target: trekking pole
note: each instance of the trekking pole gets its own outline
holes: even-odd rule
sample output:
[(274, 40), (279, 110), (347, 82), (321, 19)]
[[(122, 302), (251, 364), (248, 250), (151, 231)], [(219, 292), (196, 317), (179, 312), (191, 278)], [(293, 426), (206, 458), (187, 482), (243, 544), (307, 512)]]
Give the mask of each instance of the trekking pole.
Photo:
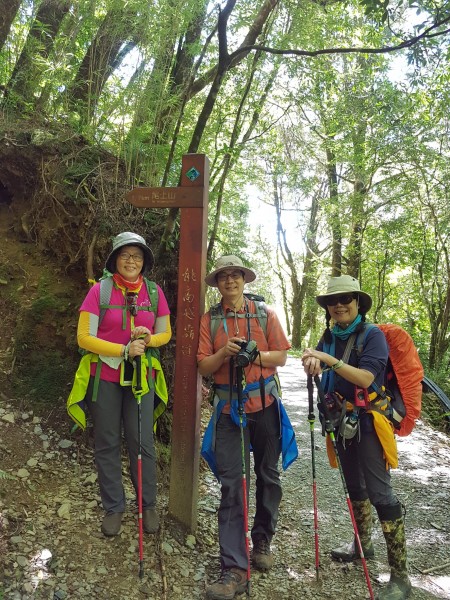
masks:
[(365, 559), (359, 534), (348, 490), (337, 447), (336, 439), (334, 434), (334, 430), (331, 424), (330, 416), (328, 408), (326, 404), (324, 392), (319, 376), (314, 376), (314, 381), (317, 388), (320, 402), (320, 405), (325, 418), (325, 431), (329, 436), (332, 443), (345, 494), (346, 500), (348, 506), (357, 546), (359, 552), (370, 597), (371, 600), (374, 600), (374, 595), (370, 580), (366, 559)]
[[(143, 507), (142, 478), (142, 434), (141, 430), (142, 416), (141, 410), (142, 388), (141, 373), (142, 375), (142, 356), (139, 355), (134, 357), (136, 372), (136, 384), (135, 391), (138, 408), (138, 458), (137, 465), (138, 509), (139, 546), (139, 576), (142, 580), (144, 576), (143, 553)], [(141, 339), (145, 337), (144, 334), (137, 339)]]
[(242, 367), (236, 367), (238, 398), (238, 408), (240, 432), (242, 467), (242, 482), (244, 529), (245, 543), (247, 558), (247, 587), (246, 592), (247, 596), (250, 596), (250, 553), (248, 519), (247, 485), (246, 472), (245, 448), (244, 429), (243, 421), (244, 419), (243, 392), (242, 385), (242, 379), (243, 371)]
[(312, 375), (308, 375), (307, 380), (308, 397), (309, 407), (308, 421), (310, 426), (311, 446), (312, 468), (312, 479), (313, 499), (314, 521), (315, 556), (316, 581), (319, 581), (319, 569), (320, 565), (319, 550), (318, 519), (317, 493), (316, 478), (315, 451), (314, 429), (315, 417), (313, 405), (313, 380)]

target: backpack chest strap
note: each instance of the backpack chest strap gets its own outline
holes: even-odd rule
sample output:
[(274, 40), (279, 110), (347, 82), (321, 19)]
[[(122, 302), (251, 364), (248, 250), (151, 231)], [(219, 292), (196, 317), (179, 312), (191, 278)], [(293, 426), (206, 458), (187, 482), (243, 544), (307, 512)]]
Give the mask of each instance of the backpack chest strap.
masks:
[[(105, 311), (108, 309), (118, 309), (122, 311), (122, 329), (125, 330), (127, 321), (127, 311), (129, 308), (126, 304), (120, 305), (100, 304), (99, 307), (101, 311)], [(134, 309), (136, 312), (141, 311), (145, 311), (149, 312), (155, 310), (150, 306), (135, 306)]]
[[(225, 384), (218, 384), (214, 386), (215, 394), (221, 400), (229, 401), (230, 391), (229, 385)], [(260, 396), (260, 392), (259, 381), (252, 384), (247, 384), (243, 391), (245, 396), (251, 398)], [(273, 376), (270, 376), (264, 380), (265, 386), (265, 392), (268, 396), (272, 391), (277, 390), (277, 384)], [(237, 387), (233, 385), (232, 392), (232, 396), (237, 398)]]

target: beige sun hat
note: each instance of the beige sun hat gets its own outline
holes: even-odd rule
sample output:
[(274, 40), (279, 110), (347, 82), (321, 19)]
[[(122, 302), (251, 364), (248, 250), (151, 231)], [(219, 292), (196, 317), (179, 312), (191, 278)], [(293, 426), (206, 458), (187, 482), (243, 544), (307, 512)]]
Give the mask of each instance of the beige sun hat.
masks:
[(256, 279), (256, 275), (254, 271), (244, 266), (241, 259), (233, 255), (229, 255), (221, 257), (216, 261), (214, 269), (205, 278), (206, 284), (212, 287), (217, 287), (216, 275), (222, 270), (230, 268), (236, 268), (244, 273), (244, 282), (249, 283)]
[(131, 232), (122, 232), (113, 238), (113, 248), (106, 261), (105, 266), (108, 271), (112, 273), (116, 272), (116, 259), (118, 251), (125, 246), (136, 246), (141, 248), (144, 253), (144, 264), (141, 272), (150, 271), (154, 263), (154, 259), (152, 251), (147, 245), (144, 238), (138, 234)]
[(316, 296), (316, 300), (321, 307), (325, 309), (327, 308), (327, 297), (336, 295), (352, 293), (357, 293), (359, 297), (359, 302), (360, 312), (365, 313), (369, 311), (372, 305), (372, 299), (370, 295), (365, 292), (361, 291), (359, 281), (355, 278), (349, 275), (343, 275), (338, 277), (333, 277), (329, 279), (326, 292), (323, 294)]

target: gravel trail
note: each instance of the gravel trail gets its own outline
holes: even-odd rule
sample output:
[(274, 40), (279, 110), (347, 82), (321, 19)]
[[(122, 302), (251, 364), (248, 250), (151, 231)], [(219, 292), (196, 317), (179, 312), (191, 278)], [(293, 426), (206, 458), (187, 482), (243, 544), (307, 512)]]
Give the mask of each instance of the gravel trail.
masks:
[[(144, 553), (145, 577), (139, 580), (136, 514), (131, 489), (126, 489), (130, 500), (121, 535), (108, 540), (99, 532), (102, 514), (92, 454), (85, 436), (68, 437), (69, 425), (61, 430), (48, 428), (46, 419), (35, 415), (18, 401), (0, 395), (0, 469), (16, 479), (0, 479), (0, 600), (193, 600), (204, 598), (205, 584), (219, 575), (219, 562), (216, 517), (219, 500), (219, 485), (206, 467), (200, 470), (198, 528), (195, 536), (184, 534), (167, 516), (167, 487), (159, 489), (159, 509), (162, 516), (162, 528), (157, 536), (145, 536)], [(352, 539), (352, 529), (339, 472), (329, 467), (318, 418), (315, 425), (316, 469), (319, 523), (320, 575), (318, 582), (315, 574), (310, 430), (307, 418), (306, 380), (299, 359), (289, 358), (287, 364), (280, 372), (285, 406), (295, 428), (301, 456), (282, 476), (283, 496), (278, 532), (273, 541), (275, 565), (270, 574), (252, 572), (251, 597), (255, 600), (340, 599), (361, 600), (369, 597), (361, 565), (336, 563), (329, 558), (329, 550), (339, 541)], [(406, 525), (411, 578), (414, 586), (412, 598), (417, 600), (450, 599), (450, 438), (420, 422), (410, 436), (399, 440), (400, 468), (393, 472), (393, 484), (399, 498), (407, 507)], [(375, 559), (368, 563), (374, 591), (388, 578), (385, 546), (379, 524), (375, 522)], [(203, 422), (209, 419), (209, 407), (204, 405)], [(252, 477), (250, 497), (255, 489)], [(250, 501), (250, 516), (254, 507)]]

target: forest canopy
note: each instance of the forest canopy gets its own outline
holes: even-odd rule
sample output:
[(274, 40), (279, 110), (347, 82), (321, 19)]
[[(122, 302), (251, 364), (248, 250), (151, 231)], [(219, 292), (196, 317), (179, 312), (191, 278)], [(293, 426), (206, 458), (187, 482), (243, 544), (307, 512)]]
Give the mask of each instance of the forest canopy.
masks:
[[(373, 298), (372, 320), (398, 322), (412, 334), (429, 369), (447, 380), (450, 356), (449, 155), (449, 56), (450, 6), (448, 2), (330, 1), (228, 0), (215, 4), (198, 0), (76, 0), (3, 0), (0, 21), (0, 161), (0, 202), (9, 204), (26, 239), (47, 250), (57, 236), (63, 263), (96, 276), (100, 267), (92, 256), (100, 255), (119, 226), (140, 229), (161, 256), (178, 247), (178, 211), (134, 210), (125, 200), (125, 192), (135, 186), (177, 186), (182, 154), (201, 152), (211, 160), (208, 261), (224, 253), (239, 254), (261, 274), (255, 290), (281, 306), (295, 348), (316, 342), (324, 324), (313, 299), (329, 276), (347, 272), (357, 277)], [(262, 224), (256, 212), (267, 215)]]

